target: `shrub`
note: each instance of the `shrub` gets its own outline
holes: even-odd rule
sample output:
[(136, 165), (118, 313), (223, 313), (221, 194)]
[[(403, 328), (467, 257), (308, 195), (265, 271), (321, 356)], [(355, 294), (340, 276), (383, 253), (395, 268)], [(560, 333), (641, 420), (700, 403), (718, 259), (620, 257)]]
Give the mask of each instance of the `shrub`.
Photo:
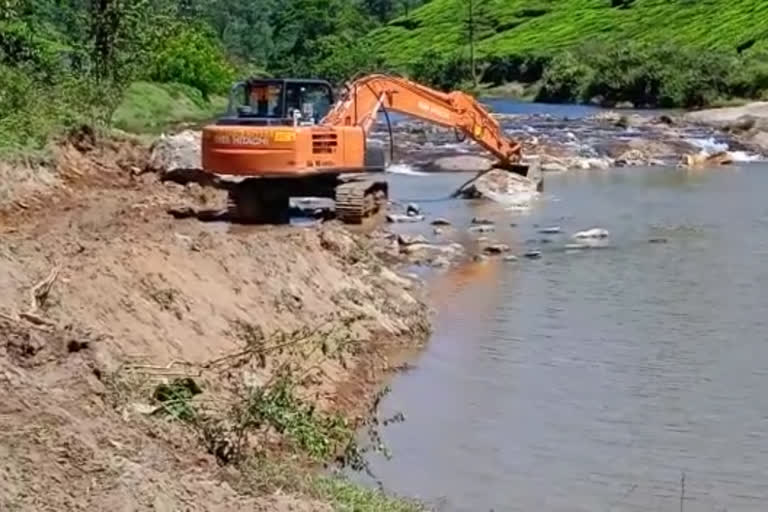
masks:
[(119, 95), (113, 94), (110, 84), (105, 82), (98, 83), (85, 78), (77, 78), (65, 75), (52, 80), (44, 80), (39, 76), (20, 69), (0, 65), (0, 152), (38, 150), (43, 148), (51, 136), (56, 136), (75, 126), (83, 124), (95, 125), (104, 124), (109, 118), (111, 110), (119, 99)]

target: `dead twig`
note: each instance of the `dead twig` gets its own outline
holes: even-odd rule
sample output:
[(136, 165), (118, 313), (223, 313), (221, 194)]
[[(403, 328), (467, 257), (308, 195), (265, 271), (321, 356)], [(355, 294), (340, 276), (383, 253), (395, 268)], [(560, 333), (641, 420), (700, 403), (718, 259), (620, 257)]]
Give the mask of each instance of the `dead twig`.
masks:
[[(309, 332), (290, 333), (286, 334), (281, 332), (272, 338), (289, 337), (289, 341), (284, 342), (264, 347), (257, 348), (251, 347), (245, 349), (234, 353), (228, 354), (208, 362), (202, 365), (203, 368), (209, 369), (227, 361), (244, 357), (257, 353), (266, 354), (280, 350), (288, 347), (302, 344), (315, 339), (318, 334), (332, 334), (334, 331), (330, 333), (324, 333), (323, 329), (334, 324), (335, 320), (331, 319), (317, 326)], [(350, 318), (351, 323), (356, 318)]]
[(36, 322), (29, 319), (25, 313), (22, 313), (17, 316), (9, 315), (5, 313), (0, 312), (0, 318), (1, 318), (14, 323), (22, 323), (23, 320), (27, 320), (29, 322), (25, 326), (33, 328), (43, 332), (50, 332), (52, 324), (44, 320), (37, 317), (32, 317)]

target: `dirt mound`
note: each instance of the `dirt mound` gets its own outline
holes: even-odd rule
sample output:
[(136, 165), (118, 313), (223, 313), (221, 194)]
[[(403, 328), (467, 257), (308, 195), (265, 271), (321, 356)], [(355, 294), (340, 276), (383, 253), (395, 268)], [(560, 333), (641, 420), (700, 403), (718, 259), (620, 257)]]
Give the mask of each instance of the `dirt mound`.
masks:
[(131, 136), (99, 137), (88, 129), (79, 129), (51, 146), (47, 156), (34, 159), (25, 158), (10, 162), (0, 162), (0, 233), (9, 229), (15, 229), (24, 218), (33, 218), (56, 204), (75, 202), (82, 190), (95, 187), (131, 187), (143, 171), (147, 157), (146, 149), (142, 142)]
[[(60, 147), (56, 175), (68, 185), (39, 194), (40, 208), (29, 207), (3, 219), (5, 232), (0, 250), (0, 379), (6, 394), (0, 409), (0, 510), (325, 510), (322, 504), (283, 496), (251, 497), (227, 485), (215, 460), (188, 429), (146, 416), (141, 407), (132, 407), (133, 395), (117, 401), (115, 383), (127, 367), (156, 383), (253, 348), (254, 339), (284, 332), (316, 331), (319, 325), (344, 325), (356, 345), (343, 358), (308, 360), (315, 368), (310, 389), (319, 406), (359, 421), (374, 401), (383, 378), (399, 364), (401, 355), (424, 341), (428, 329), (427, 311), (417, 294), (418, 286), (389, 270), (370, 248), (371, 240), (330, 224), (319, 228), (279, 227), (248, 227), (174, 219), (165, 212), (173, 205), (216, 206), (224, 200), (222, 192), (161, 182), (156, 175), (138, 172), (141, 154), (132, 147), (102, 142), (89, 145), (87, 140)], [(310, 356), (301, 350), (281, 352), (255, 368), (235, 367), (216, 378), (264, 382), (292, 362)], [(139, 402), (151, 400), (145, 392)]]
[(322, 505), (280, 496), (258, 498), (243, 496), (215, 476), (216, 464), (213, 458), (192, 450), (180, 449), (193, 443), (183, 431), (177, 429), (169, 439), (168, 428), (157, 427), (146, 421), (131, 421), (110, 406), (98, 343), (69, 329), (32, 330), (14, 321), (0, 320), (5, 339), (0, 344), (0, 378), (4, 391), (0, 414), (0, 510), (157, 510), (223, 511), (236, 510), (324, 510)]

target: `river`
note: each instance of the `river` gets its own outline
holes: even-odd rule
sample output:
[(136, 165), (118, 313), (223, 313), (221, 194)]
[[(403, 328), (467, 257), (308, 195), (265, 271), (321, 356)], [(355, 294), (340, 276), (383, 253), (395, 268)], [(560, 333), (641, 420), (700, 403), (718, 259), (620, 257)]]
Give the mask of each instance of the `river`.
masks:
[[(755, 163), (704, 171), (687, 171), (670, 168), (575, 171), (547, 176), (545, 193), (528, 212), (508, 211), (495, 204), (444, 200), (467, 175), (390, 176), (394, 198), (419, 202), (429, 215), (450, 218), (462, 242), (471, 218), (479, 215), (496, 220), (498, 238), (519, 253), (533, 248), (543, 251), (539, 260), (473, 262), (427, 275), (435, 314), (433, 338), (410, 370), (395, 377), (381, 409), (382, 417), (402, 411), (406, 421), (386, 427), (381, 434), (393, 457), (372, 456), (371, 468), (387, 491), (418, 498), (444, 511), (680, 511), (687, 511), (762, 511), (768, 502), (768, 202), (768, 165)], [(606, 248), (566, 251), (571, 233), (595, 226), (611, 232)], [(432, 235), (428, 225), (398, 228)], [(540, 234), (541, 228), (558, 226), (563, 234)]]

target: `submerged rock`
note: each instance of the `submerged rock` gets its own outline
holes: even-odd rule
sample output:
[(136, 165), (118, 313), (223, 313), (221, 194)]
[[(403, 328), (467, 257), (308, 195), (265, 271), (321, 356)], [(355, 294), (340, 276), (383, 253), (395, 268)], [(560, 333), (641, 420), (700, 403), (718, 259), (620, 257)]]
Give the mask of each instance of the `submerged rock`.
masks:
[(436, 226), (450, 226), (451, 222), (446, 219), (442, 218), (435, 218), (431, 223), (431, 225)]
[(558, 226), (550, 226), (552, 227), (547, 227), (540, 229), (539, 228), (539, 233), (542, 234), (558, 234), (562, 232), (561, 228)]
[(483, 248), (483, 252), (490, 255), (499, 255), (510, 251), (510, 247), (505, 244), (498, 243), (496, 244), (489, 245)]
[(542, 252), (538, 250), (530, 250), (525, 253), (524, 256), (525, 257), (529, 259), (537, 259), (541, 258), (542, 254)]
[(488, 224), (490, 225), (479, 225), (470, 227), (469, 230), (472, 233), (490, 233), (495, 231), (495, 226)]
[(489, 219), (478, 217), (476, 217), (472, 219), (471, 224), (476, 225), (494, 225), (494, 221)]

